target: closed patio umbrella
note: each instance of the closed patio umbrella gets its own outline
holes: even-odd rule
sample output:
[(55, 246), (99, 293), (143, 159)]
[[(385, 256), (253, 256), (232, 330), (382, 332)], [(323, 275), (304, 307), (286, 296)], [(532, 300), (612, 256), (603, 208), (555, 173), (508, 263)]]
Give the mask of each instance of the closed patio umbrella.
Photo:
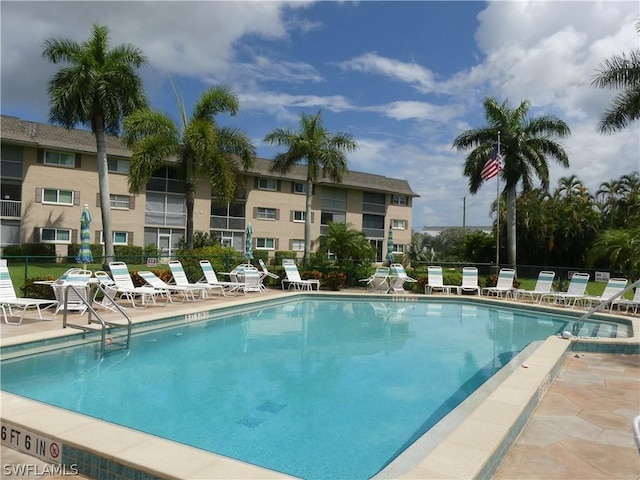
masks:
[(252, 228), (251, 223), (249, 223), (246, 229), (246, 233), (245, 256), (244, 254), (245, 259), (249, 260), (253, 259), (253, 255), (252, 250), (253, 252), (252, 241), (252, 235), (253, 231)]
[(386, 258), (389, 263), (392, 263), (394, 258), (393, 256), (394, 250), (393, 235), (393, 231), (391, 227), (390, 228), (388, 233), (387, 254)]
[(80, 230), (80, 248), (76, 257), (76, 261), (83, 264), (83, 269), (86, 269), (87, 264), (93, 262), (93, 258), (90, 246), (90, 226), (92, 219), (89, 211), (88, 204), (85, 204), (80, 220), (81, 227)]

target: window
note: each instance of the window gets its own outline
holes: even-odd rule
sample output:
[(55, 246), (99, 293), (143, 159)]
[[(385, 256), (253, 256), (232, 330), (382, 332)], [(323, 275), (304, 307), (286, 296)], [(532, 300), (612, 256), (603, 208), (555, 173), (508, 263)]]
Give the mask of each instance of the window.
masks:
[(321, 212), (321, 225), (327, 225), (331, 222), (336, 223), (346, 223), (346, 214), (342, 213), (330, 212)]
[(1, 148), (0, 171), (3, 177), (12, 177), (22, 179), (23, 159), (23, 147), (7, 145), (2, 144)]
[(256, 238), (256, 248), (259, 249), (263, 249), (274, 250), (275, 248), (275, 239), (273, 238)]
[(277, 180), (273, 179), (259, 178), (258, 181), (258, 188), (262, 190), (266, 190), (275, 191), (277, 190)]
[[(114, 245), (128, 245), (129, 232), (114, 231), (112, 232), (113, 242)], [(103, 231), (100, 231), (100, 243), (104, 245), (104, 238)]]
[(259, 219), (276, 220), (277, 218), (277, 210), (273, 208), (266, 208), (258, 207), (257, 210), (256, 214), (256, 218)]
[(108, 164), (108, 171), (113, 173), (117, 173), (126, 174), (129, 172), (129, 167), (130, 163), (128, 160), (120, 159), (108, 158), (107, 162)]
[(42, 202), (47, 203), (67, 205), (74, 205), (74, 192), (67, 190), (47, 189), (43, 189), (42, 194)]
[(363, 192), (363, 213), (369, 213), (380, 214), (384, 215), (386, 210), (386, 195), (377, 193), (367, 192)]
[(345, 211), (347, 210), (347, 191), (343, 189), (338, 189), (327, 187), (322, 187), (321, 196), (321, 203), (322, 209), (330, 210)]
[(71, 229), (45, 228), (41, 228), (40, 235), (40, 241), (43, 243), (70, 243), (71, 235)]
[(44, 155), (44, 164), (53, 165), (63, 166), (68, 167), (75, 167), (75, 155), (70, 153), (57, 152), (51, 151), (46, 151)]
[(127, 195), (122, 195), (110, 194), (110, 207), (116, 209), (130, 209), (130, 197)]
[(145, 223), (149, 225), (178, 226), (183, 227), (186, 223), (186, 208), (184, 196), (147, 193), (145, 205)]
[(146, 185), (147, 190), (164, 192), (179, 193), (184, 193), (184, 185), (178, 178), (178, 173), (176, 167), (162, 167), (153, 173)]
[(306, 183), (298, 182), (294, 182), (293, 187), (293, 192), (297, 194), (306, 194), (307, 192), (307, 185)]
[(402, 244), (394, 244), (393, 247), (393, 252), (396, 253), (404, 253), (404, 247), (406, 247)]
[(296, 251), (304, 251), (304, 240), (292, 240), (291, 243), (291, 250)]
[(393, 195), (393, 204), (396, 205), (407, 205), (407, 197), (403, 195)]
[(305, 222), (306, 214), (306, 212), (304, 211), (293, 211), (293, 222)]
[(407, 226), (407, 220), (393, 219), (392, 222), (392, 227), (393, 229), (406, 230)]

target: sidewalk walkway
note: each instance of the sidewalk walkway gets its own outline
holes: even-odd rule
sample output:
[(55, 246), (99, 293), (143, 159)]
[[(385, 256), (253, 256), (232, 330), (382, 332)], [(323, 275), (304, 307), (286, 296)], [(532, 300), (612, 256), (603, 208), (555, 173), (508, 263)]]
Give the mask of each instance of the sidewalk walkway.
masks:
[(577, 353), (567, 359), (560, 372), (493, 478), (495, 480), (574, 480), (622, 479), (637, 480), (640, 476), (640, 456), (633, 439), (631, 424), (633, 417), (640, 414), (640, 355)]

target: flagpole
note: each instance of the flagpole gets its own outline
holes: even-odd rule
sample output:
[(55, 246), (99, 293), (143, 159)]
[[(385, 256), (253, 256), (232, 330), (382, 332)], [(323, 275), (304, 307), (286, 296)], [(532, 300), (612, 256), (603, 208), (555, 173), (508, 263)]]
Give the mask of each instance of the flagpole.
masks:
[[(497, 211), (496, 232), (496, 275), (499, 270), (499, 249), (500, 221), (500, 214), (499, 191), (499, 172), (496, 176), (496, 207)], [(497, 153), (497, 158), (500, 158), (500, 131), (498, 131)]]

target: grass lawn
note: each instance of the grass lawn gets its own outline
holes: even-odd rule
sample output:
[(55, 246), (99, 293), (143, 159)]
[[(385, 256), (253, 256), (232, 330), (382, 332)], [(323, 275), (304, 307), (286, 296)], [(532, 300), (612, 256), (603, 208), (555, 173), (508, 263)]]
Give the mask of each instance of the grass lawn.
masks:
[[(17, 295), (22, 297), (21, 288), (24, 283), (25, 278), (34, 279), (54, 279), (59, 277), (67, 270), (71, 268), (81, 268), (82, 264), (72, 263), (56, 263), (42, 264), (17, 264), (9, 265), (9, 270)], [(606, 283), (600, 282), (590, 281), (587, 286), (587, 295), (600, 296), (604, 290)], [(168, 266), (159, 264), (155, 267), (151, 268), (144, 264), (128, 264), (129, 271), (132, 272), (143, 270), (168, 270)], [(519, 277), (520, 287), (527, 290), (533, 290), (536, 284), (537, 278), (525, 278)], [(102, 269), (102, 264), (87, 264), (87, 269), (95, 272)], [(633, 291), (626, 293), (625, 298), (633, 299)], [(485, 278), (480, 276), (479, 280), (481, 285), (485, 285)], [(569, 285), (567, 281), (565, 288)]]

